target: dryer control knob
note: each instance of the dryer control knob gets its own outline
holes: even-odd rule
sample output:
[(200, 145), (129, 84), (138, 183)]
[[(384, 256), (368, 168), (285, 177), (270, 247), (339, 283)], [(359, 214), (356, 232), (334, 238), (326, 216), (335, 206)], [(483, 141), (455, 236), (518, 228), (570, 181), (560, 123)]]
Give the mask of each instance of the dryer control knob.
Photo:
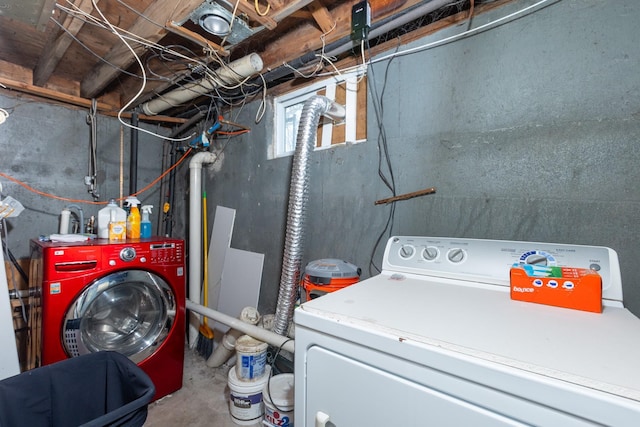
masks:
[(109, 264), (110, 266), (114, 266), (116, 265), (116, 261), (114, 260), (109, 260)]
[(123, 248), (120, 253), (120, 258), (124, 261), (131, 261), (135, 259), (136, 257), (136, 253), (135, 249), (131, 247), (126, 247), (128, 248)]

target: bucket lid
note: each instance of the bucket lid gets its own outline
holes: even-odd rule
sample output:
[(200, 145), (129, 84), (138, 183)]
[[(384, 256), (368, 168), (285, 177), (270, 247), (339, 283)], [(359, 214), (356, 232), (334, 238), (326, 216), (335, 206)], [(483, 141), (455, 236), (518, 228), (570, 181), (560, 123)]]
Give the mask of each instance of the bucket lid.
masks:
[(265, 351), (268, 347), (267, 343), (258, 340), (248, 335), (242, 335), (236, 340), (235, 344), (235, 348), (237, 352), (243, 353), (247, 352), (252, 353)]
[(264, 387), (263, 394), (263, 398), (267, 401), (284, 410), (289, 410), (293, 409), (294, 403), (294, 374), (290, 373), (285, 373), (272, 376), (267, 382)]
[(320, 259), (308, 263), (305, 269), (305, 273), (310, 276), (314, 277), (327, 279), (346, 278), (355, 278), (360, 277), (361, 269), (354, 265), (346, 261), (337, 259)]

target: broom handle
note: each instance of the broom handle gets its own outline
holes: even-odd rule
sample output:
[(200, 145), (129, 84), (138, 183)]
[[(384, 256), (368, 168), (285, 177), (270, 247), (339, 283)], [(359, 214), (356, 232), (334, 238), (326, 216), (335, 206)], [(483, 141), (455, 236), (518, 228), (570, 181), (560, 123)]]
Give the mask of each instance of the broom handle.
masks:
[[(207, 236), (208, 232), (207, 220), (206, 193), (206, 189), (203, 192), (203, 228), (204, 232), (203, 241), (203, 283), (203, 303), (205, 307), (208, 307), (208, 240)], [(204, 317), (203, 324), (208, 327), (207, 321), (207, 317)]]

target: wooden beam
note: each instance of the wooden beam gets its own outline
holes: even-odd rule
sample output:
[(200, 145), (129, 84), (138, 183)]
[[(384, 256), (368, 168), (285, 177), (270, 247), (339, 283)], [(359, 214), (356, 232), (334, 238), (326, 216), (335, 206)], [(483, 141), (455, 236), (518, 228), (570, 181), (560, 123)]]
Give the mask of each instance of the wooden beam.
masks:
[[(285, 63), (301, 56), (302, 54), (319, 49), (322, 45), (321, 37), (324, 32), (318, 28), (314, 22), (302, 23), (291, 31), (278, 38), (266, 47), (264, 52), (260, 53), (266, 69), (274, 69), (279, 67)], [(341, 3), (330, 11), (331, 15), (335, 18), (335, 28), (327, 35), (326, 40), (327, 44), (349, 35), (351, 30), (351, 7), (360, 0), (348, 0)]]
[[(33, 83), (37, 86), (44, 86), (47, 82), (60, 61), (73, 41), (72, 36), (76, 36), (85, 23), (82, 20), (67, 14), (62, 25), (67, 31), (61, 29), (56, 33), (56, 37), (50, 38), (47, 42), (43, 50), (43, 54), (39, 59), (33, 71)], [(76, 7), (86, 13), (90, 14), (93, 10), (93, 5), (91, 0), (78, 0)], [(97, 4), (99, 0), (95, 0)]]
[(310, 4), (313, 0), (298, 0), (296, 1), (286, 1), (281, 5), (273, 3), (274, 7), (274, 11), (272, 13), (272, 17), (275, 21), (279, 22), (291, 15), (293, 13), (301, 9)]
[[(68, 104), (85, 107), (87, 108), (91, 107), (92, 100), (83, 98), (36, 86), (0, 77), (0, 84), (6, 87), (6, 88), (56, 101), (62, 102)], [(119, 107), (99, 102), (98, 101), (97, 108), (102, 111), (111, 111), (116, 109)]]
[(313, 2), (306, 7), (311, 11), (313, 18), (320, 28), (325, 35), (332, 31), (335, 26), (335, 21), (331, 14), (326, 7), (321, 4), (317, 2)]
[[(255, 5), (253, 1), (249, 2), (245, 0), (239, 0), (237, 7), (238, 11), (247, 15), (249, 19), (258, 22), (266, 28), (272, 30), (276, 28), (277, 22), (268, 14), (264, 16), (259, 15), (255, 8)], [(266, 5), (263, 7), (266, 9)]]
[[(152, 42), (157, 42), (167, 33), (166, 29), (155, 24), (159, 22), (163, 23), (170, 21), (180, 22), (203, 2), (199, 0), (183, 0), (176, 5), (174, 0), (157, 0), (143, 12), (144, 17), (139, 17), (128, 31)], [(88, 98), (93, 98), (99, 93), (121, 73), (120, 69), (127, 69), (135, 60), (130, 51), (121, 41), (115, 45), (105, 56), (105, 62), (101, 62), (85, 76), (81, 84), (81, 96)], [(143, 52), (144, 46), (136, 45), (131, 47), (139, 55)]]
[[(10, 90), (14, 90), (20, 92), (56, 101), (81, 107), (90, 108), (92, 104), (91, 100), (32, 85), (0, 77), (0, 84)], [(185, 123), (189, 119), (171, 117), (159, 115), (155, 116), (149, 116), (139, 113), (138, 117), (140, 121), (179, 124)], [(98, 111), (105, 116), (118, 117), (118, 106), (109, 104), (102, 102), (98, 102), (97, 107)], [(131, 118), (132, 113), (122, 113), (121, 118)]]
[(167, 21), (166, 26), (167, 30), (184, 38), (198, 44), (202, 47), (206, 49), (211, 51), (215, 51), (222, 56), (229, 56), (229, 52), (221, 46), (194, 32), (180, 26), (171, 21)]

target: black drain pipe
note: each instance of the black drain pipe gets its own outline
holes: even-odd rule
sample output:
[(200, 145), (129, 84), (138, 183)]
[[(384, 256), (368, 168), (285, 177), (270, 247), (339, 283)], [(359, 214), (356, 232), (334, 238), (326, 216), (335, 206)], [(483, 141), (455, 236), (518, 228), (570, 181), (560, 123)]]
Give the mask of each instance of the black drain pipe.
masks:
[[(173, 213), (175, 198), (175, 190), (176, 172), (173, 168), (169, 174), (169, 179), (167, 191), (164, 197), (168, 197), (169, 209), (165, 214), (164, 220), (165, 224), (165, 236), (172, 236)], [(182, 135), (186, 131), (195, 125), (200, 120), (207, 114), (203, 111), (200, 111), (186, 122), (172, 132), (169, 136), (169, 138), (176, 138)], [(178, 150), (177, 141), (172, 141), (170, 155), (169, 167), (172, 167), (176, 163)], [(159, 214), (157, 218), (161, 218)]]

